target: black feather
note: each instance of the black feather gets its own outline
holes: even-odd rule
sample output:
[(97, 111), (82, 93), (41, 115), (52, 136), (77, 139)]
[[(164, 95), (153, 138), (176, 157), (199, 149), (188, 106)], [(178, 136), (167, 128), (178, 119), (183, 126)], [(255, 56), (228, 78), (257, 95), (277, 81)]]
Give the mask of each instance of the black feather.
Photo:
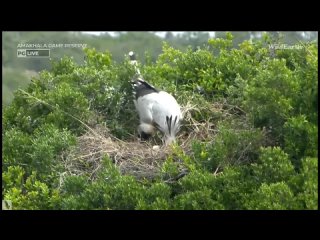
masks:
[(133, 89), (133, 93), (134, 93), (136, 99), (138, 99), (138, 98), (151, 93), (158, 93), (159, 91), (154, 87), (142, 79), (140, 78), (136, 79), (131, 81)]

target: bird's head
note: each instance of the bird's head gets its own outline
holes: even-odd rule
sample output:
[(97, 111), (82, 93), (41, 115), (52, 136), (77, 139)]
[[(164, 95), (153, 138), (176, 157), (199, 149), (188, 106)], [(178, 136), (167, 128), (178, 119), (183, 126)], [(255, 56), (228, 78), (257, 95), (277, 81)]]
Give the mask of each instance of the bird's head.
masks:
[(136, 57), (134, 52), (132, 51), (131, 51), (128, 53), (130, 60), (136, 60)]
[(140, 134), (143, 133), (150, 135), (152, 135), (154, 133), (155, 129), (155, 127), (153, 125), (144, 123), (141, 123), (138, 128), (138, 131)]
[(176, 140), (175, 136), (169, 135), (170, 136), (166, 135), (165, 134), (164, 144), (167, 145), (167, 146), (176, 142)]

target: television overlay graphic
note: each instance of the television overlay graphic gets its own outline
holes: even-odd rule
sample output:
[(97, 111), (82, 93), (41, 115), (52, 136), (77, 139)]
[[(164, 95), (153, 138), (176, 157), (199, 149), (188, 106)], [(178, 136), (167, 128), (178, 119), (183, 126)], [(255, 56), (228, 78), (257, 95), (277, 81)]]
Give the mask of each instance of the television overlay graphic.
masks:
[(86, 48), (88, 44), (74, 43), (67, 43), (61, 44), (63, 43), (53, 44), (54, 43), (49, 44), (29, 43), (19, 43), (17, 47), (17, 57), (20, 58), (50, 58), (50, 54), (51, 50), (59, 48)]
[(50, 49), (17, 49), (17, 57), (24, 57), (22, 58), (31, 57), (50, 57)]

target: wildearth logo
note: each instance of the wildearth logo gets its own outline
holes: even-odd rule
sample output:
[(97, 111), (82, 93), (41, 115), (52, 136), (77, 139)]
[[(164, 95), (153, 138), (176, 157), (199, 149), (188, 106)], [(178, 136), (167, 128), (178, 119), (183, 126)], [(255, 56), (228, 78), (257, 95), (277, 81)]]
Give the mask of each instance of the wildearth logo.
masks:
[(12, 210), (12, 202), (9, 200), (2, 200), (2, 210)]
[(50, 49), (17, 49), (17, 57), (23, 58), (32, 57), (50, 57)]

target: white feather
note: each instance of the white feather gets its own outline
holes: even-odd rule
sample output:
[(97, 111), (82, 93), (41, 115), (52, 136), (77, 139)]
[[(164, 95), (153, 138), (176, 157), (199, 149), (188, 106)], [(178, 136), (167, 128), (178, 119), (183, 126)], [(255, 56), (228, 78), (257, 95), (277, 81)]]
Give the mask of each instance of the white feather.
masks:
[(153, 132), (155, 127), (164, 133), (165, 143), (168, 144), (175, 140), (175, 137), (180, 127), (180, 122), (182, 119), (182, 115), (180, 107), (176, 100), (173, 96), (168, 93), (164, 91), (159, 91), (151, 85), (142, 79), (139, 69), (138, 65), (139, 65), (134, 56), (134, 52), (130, 51), (129, 53), (130, 59), (130, 63), (134, 66), (135, 70), (139, 77), (137, 80), (132, 81), (133, 85), (133, 89), (136, 96), (140, 96), (134, 100), (134, 103), (139, 115), (140, 120), (140, 124), (138, 130), (149, 134)]
[[(166, 142), (170, 142), (174, 140), (175, 136), (179, 129), (180, 123), (182, 119), (182, 115), (180, 107), (175, 98), (171, 95), (163, 91), (156, 93), (151, 93), (138, 98), (135, 102), (136, 107), (138, 111), (141, 123), (148, 123), (146, 124), (156, 123), (160, 131), (164, 133), (166, 138)], [(167, 115), (170, 118), (172, 115), (172, 123), (171, 130), (170, 132), (166, 120)], [(177, 119), (174, 125), (175, 118)]]

